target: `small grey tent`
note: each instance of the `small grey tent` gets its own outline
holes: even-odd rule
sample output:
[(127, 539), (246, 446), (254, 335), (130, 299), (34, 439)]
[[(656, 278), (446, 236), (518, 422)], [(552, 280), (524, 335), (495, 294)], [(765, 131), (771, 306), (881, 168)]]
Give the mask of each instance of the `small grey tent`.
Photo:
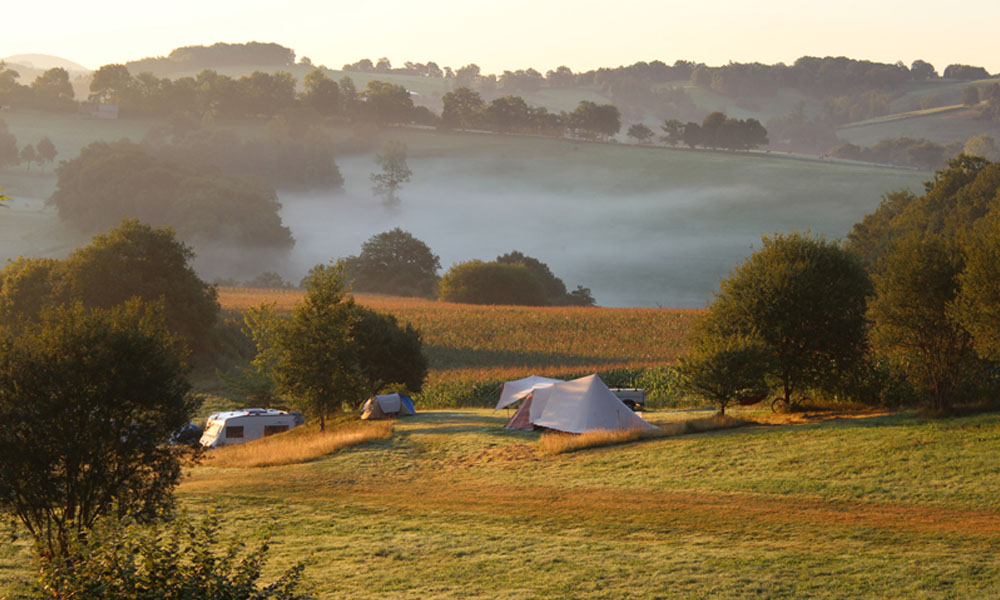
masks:
[(370, 398), (362, 405), (362, 413), (361, 418), (365, 420), (374, 420), (392, 418), (398, 416), (407, 416), (415, 414), (413, 402), (409, 396), (402, 394), (394, 393), (385, 395), (377, 395)]

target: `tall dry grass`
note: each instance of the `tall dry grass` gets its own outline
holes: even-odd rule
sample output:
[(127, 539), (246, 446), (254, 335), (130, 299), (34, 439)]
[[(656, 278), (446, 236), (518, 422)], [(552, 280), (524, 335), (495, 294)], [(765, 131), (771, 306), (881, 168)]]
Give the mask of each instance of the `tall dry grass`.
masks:
[(252, 468), (293, 464), (315, 459), (331, 454), (341, 449), (371, 440), (389, 438), (393, 432), (393, 423), (389, 421), (358, 421), (340, 425), (321, 432), (316, 428), (307, 425), (290, 431), (247, 443), (222, 447), (208, 453), (204, 463), (206, 466), (222, 468)]
[(747, 425), (751, 422), (726, 416), (716, 416), (659, 425), (659, 430), (642, 430), (638, 429), (622, 430), (602, 430), (577, 434), (557, 432), (544, 433), (538, 440), (544, 453), (554, 455), (591, 448), (621, 444), (643, 439), (665, 437), (733, 428)]

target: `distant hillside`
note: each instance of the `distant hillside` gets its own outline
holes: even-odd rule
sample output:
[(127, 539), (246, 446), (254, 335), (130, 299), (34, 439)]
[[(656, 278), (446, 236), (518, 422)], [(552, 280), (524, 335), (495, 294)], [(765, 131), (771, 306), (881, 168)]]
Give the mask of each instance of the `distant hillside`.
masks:
[(189, 46), (174, 49), (167, 57), (144, 58), (136, 61), (131, 61), (125, 64), (132, 73), (149, 72), (162, 77), (172, 75), (179, 71), (197, 71), (229, 66), (249, 66), (260, 67), (264, 70), (283, 67), (289, 67), (295, 65), (295, 53), (292, 49), (273, 43), (250, 42), (245, 44), (216, 43), (211, 46)]
[(0, 59), (9, 65), (15, 65), (27, 67), (31, 69), (44, 71), (53, 68), (60, 67), (66, 70), (72, 75), (87, 73), (91, 70), (77, 63), (61, 57), (43, 54), (16, 54)]

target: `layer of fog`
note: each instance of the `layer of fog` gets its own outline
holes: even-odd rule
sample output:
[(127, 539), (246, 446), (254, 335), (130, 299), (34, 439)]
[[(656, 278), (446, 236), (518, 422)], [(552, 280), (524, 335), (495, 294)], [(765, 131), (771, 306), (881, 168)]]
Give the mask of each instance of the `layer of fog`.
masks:
[(251, 255), (238, 254), (225, 261), (232, 269), (238, 260), (247, 278), (270, 267), (294, 283), (313, 265), (360, 252), (361, 243), (375, 234), (398, 226), (426, 242), (441, 259), (442, 272), (457, 262), (473, 259), (491, 260), (514, 249), (544, 261), (572, 289), (579, 284), (590, 288), (601, 306), (704, 307), (721, 279), (759, 245), (761, 234), (806, 229), (831, 239), (843, 237), (853, 223), (875, 208), (884, 189), (857, 195), (845, 181), (844, 197), (803, 197), (792, 204), (778, 181), (756, 185), (706, 182), (697, 186), (651, 190), (640, 182), (622, 185), (623, 174), (590, 167), (558, 165), (540, 166), (535, 159), (410, 159), (414, 179), (402, 189), (400, 207), (388, 210), (372, 195), (368, 175), (374, 168), (371, 156), (338, 160), (347, 182), (342, 193), (282, 193), (282, 216), (296, 239), (296, 247), (282, 260), (262, 263)]

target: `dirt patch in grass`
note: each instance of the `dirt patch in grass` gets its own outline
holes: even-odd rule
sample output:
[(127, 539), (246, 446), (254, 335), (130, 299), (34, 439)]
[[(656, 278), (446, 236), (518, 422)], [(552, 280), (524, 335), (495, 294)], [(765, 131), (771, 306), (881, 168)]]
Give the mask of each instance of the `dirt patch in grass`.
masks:
[(556, 518), (563, 520), (585, 519), (594, 526), (602, 522), (611, 527), (625, 525), (639, 529), (696, 528), (728, 530), (752, 524), (758, 527), (819, 527), (874, 529), (893, 531), (900, 529), (929, 534), (957, 534), (976, 537), (1000, 539), (1000, 513), (989, 511), (970, 511), (931, 507), (866, 503), (846, 503), (758, 494), (686, 493), (563, 488), (486, 485), (445, 485), (443, 481), (418, 491), (411, 482), (399, 490), (339, 489), (341, 496), (356, 502), (378, 504), (399, 500), (401, 507), (411, 507), (415, 504), (431, 510), (445, 510), (463, 513), (505, 514), (544, 521)]
[(445, 470), (464, 469), (485, 466), (501, 466), (526, 461), (536, 461), (540, 458), (537, 446), (533, 444), (513, 444), (485, 449), (475, 453), (446, 460), (440, 464)]

